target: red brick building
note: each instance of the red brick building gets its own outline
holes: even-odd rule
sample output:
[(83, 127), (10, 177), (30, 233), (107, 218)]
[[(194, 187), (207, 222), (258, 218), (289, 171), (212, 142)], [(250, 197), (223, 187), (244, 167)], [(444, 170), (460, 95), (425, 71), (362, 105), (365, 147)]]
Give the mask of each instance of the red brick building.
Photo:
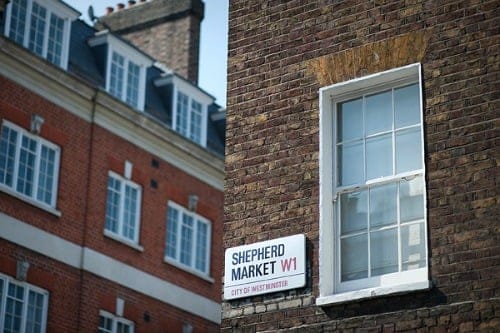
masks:
[[(500, 328), (498, 311), (499, 275), (498, 145), (499, 11), (498, 1), (270, 1), (236, 0), (230, 2), (224, 246), (230, 255), (225, 261), (224, 292), (228, 286), (238, 285), (235, 293), (224, 293), (222, 332), (497, 332)], [(284, 273), (291, 261), (279, 261), (287, 246), (300, 244), (282, 236), (305, 235), (304, 272), (297, 267), (297, 274), (305, 274), (305, 284), (275, 292), (260, 291), (289, 285)]]
[[(174, 1), (150, 0), (108, 15), (131, 19), (154, 8), (165, 15), (156, 19), (156, 23), (175, 25), (177, 20), (198, 22), (196, 27), (179, 24), (176, 31), (183, 36), (191, 34), (190, 46), (177, 60), (167, 56), (158, 63), (156, 57), (111, 29), (98, 31), (77, 18), (81, 14), (60, 0), (12, 0), (2, 9), (0, 49), (0, 332), (218, 332), (220, 327), (220, 287), (222, 260), (224, 113), (211, 95), (196, 85), (199, 31), (204, 5), (201, 1)], [(149, 43), (172, 45), (172, 37), (156, 38)]]

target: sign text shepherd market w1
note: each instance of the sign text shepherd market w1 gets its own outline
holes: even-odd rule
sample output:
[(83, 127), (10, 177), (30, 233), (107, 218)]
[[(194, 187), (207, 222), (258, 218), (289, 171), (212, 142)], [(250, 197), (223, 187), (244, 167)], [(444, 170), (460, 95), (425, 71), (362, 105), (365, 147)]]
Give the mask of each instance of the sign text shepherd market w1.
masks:
[(228, 300), (268, 293), (303, 287), (305, 284), (305, 236), (302, 234), (226, 249), (225, 256), (224, 299)]

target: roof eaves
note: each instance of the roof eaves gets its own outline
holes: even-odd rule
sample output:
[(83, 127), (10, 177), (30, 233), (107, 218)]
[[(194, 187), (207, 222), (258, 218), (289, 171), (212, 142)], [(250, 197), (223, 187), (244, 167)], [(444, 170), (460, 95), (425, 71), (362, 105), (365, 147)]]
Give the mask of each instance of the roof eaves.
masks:
[(215, 101), (216, 98), (211, 94), (206, 91), (193, 83), (182, 76), (176, 73), (175, 71), (171, 70), (170, 72), (166, 72), (160, 77), (154, 80), (154, 83), (157, 87), (172, 83), (177, 79), (182, 81), (186, 84), (189, 85), (208, 97), (214, 101)]
[(95, 35), (88, 39), (88, 44), (92, 47), (103, 44), (107, 42), (116, 42), (121, 44), (132, 50), (143, 58), (146, 59), (150, 66), (155, 63), (155, 59), (149, 55), (127, 40), (120, 36), (108, 30), (103, 30), (95, 33)]

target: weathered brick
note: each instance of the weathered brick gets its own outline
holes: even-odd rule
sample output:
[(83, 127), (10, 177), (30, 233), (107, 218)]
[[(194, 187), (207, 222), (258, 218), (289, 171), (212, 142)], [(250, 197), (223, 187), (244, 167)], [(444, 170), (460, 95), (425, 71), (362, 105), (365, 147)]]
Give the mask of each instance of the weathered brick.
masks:
[[(498, 166), (494, 152), (498, 139), (498, 95), (495, 83), (498, 79), (498, 15), (495, 1), (450, 0), (438, 2), (415, 1), (333, 2), (324, 0), (306, 1), (270, 1), (264, 4), (255, 0), (230, 1), (227, 131), (225, 222), (232, 229), (225, 236), (224, 244), (242, 244), (299, 233), (306, 234), (308, 260), (313, 262), (307, 288), (295, 290), (291, 297), (265, 306), (284, 315), (276, 318), (279, 328), (306, 332), (361, 331), (402, 331), (435, 332), (462, 331), (497, 328), (490, 305), (494, 302), (498, 257), (492, 250), (500, 240), (495, 225), (498, 214), (497, 183)], [(396, 67), (421, 61), (424, 93), (424, 132), (430, 277), (434, 284), (430, 291), (371, 300), (321, 307), (315, 305), (319, 280), (318, 259), (319, 215), (319, 110), (318, 89), (330, 84)], [(374, 57), (363, 59), (361, 51), (369, 46), (373, 51), (389, 46), (390, 51), (379, 59), (385, 64), (374, 64)], [(348, 54), (354, 61), (344, 69), (340, 60)], [(477, 303), (486, 307), (484, 319), (472, 305)], [(246, 325), (251, 329), (263, 323), (254, 317)], [(262, 304), (261, 299), (249, 299), (256, 306)], [(282, 303), (295, 305), (283, 309)]]

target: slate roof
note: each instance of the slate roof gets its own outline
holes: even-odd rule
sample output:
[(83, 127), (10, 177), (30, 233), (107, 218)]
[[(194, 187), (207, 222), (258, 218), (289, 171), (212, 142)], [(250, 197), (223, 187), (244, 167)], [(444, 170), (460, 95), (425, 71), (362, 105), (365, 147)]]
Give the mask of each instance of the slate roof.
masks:
[[(89, 39), (95, 36), (97, 30), (80, 19), (72, 21), (70, 41), (68, 67), (67, 71), (85, 80), (88, 84), (105, 90), (105, 82), (106, 68), (105, 63), (107, 51), (105, 46), (90, 47), (88, 43)], [(172, 128), (172, 89), (167, 86), (155, 87), (154, 80), (173, 72), (165, 72), (162, 66), (152, 66), (146, 69), (146, 91), (144, 113), (154, 119), (160, 122), (167, 127)], [(207, 140), (206, 149), (220, 156), (224, 156), (225, 134), (225, 117), (211, 116), (223, 113), (224, 112), (218, 104), (214, 103), (208, 107), (207, 132)], [(1, 18), (0, 30), (3, 34), (4, 28), (4, 18)], [(130, 43), (115, 35), (115, 36), (131, 46)], [(207, 94), (197, 86), (192, 86)]]

